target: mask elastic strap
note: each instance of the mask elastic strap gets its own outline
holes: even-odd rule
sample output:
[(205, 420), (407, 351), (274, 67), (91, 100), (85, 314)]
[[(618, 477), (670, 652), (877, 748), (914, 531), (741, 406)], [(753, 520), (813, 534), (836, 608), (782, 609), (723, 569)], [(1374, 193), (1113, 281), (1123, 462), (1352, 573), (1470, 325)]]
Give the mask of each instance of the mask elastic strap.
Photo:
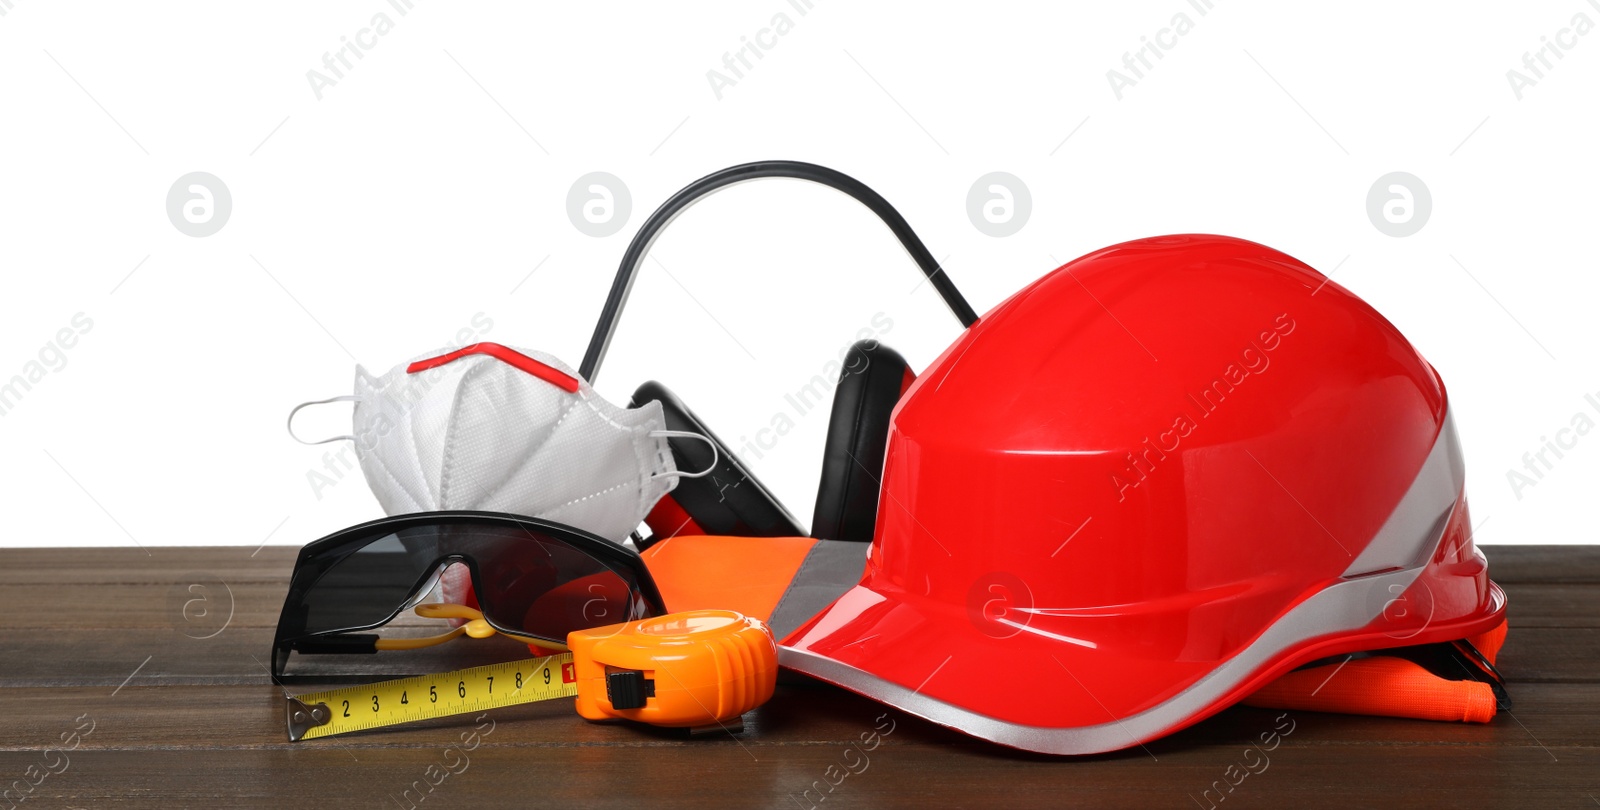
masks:
[(287, 429), (292, 438), (305, 445), (319, 445), (344, 440), (353, 441), (357, 438), (353, 435), (341, 435), (317, 441), (308, 441), (300, 438), (293, 430), (293, 421), (295, 416), (301, 409), (313, 405), (326, 404), (345, 401), (359, 401), (361, 397), (354, 395), (343, 395), (321, 400), (304, 402), (294, 407), (289, 414), (286, 424)]
[(664, 430), (649, 431), (649, 437), (670, 437), (691, 438), (706, 442), (713, 452), (713, 458), (708, 468), (696, 473), (686, 473), (682, 471), (655, 474), (651, 477), (679, 476), (683, 478), (699, 478), (710, 474), (717, 468), (719, 461), (719, 453), (716, 442), (704, 435), (686, 431)]

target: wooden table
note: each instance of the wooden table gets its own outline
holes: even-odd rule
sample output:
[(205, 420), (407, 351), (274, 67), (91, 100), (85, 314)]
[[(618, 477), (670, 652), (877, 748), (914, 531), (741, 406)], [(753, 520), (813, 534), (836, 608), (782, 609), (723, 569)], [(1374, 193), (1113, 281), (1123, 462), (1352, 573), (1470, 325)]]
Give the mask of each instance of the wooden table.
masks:
[[(665, 807), (1247, 807), (1600, 807), (1600, 547), (1489, 547), (1492, 574), (1510, 594), (1512, 630), (1501, 658), (1516, 706), (1485, 726), (1295, 712), (1295, 731), (1271, 754), (1267, 769), (1246, 778), (1220, 803), (1203, 795), (1272, 723), (1275, 712), (1238, 707), (1145, 749), (1089, 758), (1055, 759), (1012, 752), (941, 729), (837, 689), (813, 684), (784, 685), (771, 703), (748, 716), (746, 733), (690, 739), (638, 727), (591, 725), (577, 718), (566, 701), (498, 710), (480, 724), (465, 717), (293, 745), (285, 740), (283, 692), (271, 684), (264, 665), (295, 549), (25, 549), (0, 552), (0, 788), (39, 783), (18, 807), (556, 807), (606, 805)], [(488, 641), (403, 655), (415, 671), (445, 671), (473, 661), (525, 657), (525, 648)], [(892, 720), (893, 730), (865, 757), (846, 753), (847, 742)], [(480, 725), (487, 730), (471, 751), (461, 733)], [(828, 794), (817, 793), (848, 767), (853, 772)]]

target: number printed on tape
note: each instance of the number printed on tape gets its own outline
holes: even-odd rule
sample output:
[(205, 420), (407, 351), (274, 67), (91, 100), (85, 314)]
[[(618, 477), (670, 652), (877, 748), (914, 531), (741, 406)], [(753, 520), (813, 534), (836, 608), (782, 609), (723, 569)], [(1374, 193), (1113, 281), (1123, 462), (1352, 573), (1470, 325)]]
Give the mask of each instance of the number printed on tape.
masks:
[(575, 669), (570, 652), (558, 655), (483, 666), (451, 672), (415, 677), (294, 696), (311, 709), (322, 703), (328, 708), (329, 722), (306, 730), (302, 740), (507, 706), (577, 696)]

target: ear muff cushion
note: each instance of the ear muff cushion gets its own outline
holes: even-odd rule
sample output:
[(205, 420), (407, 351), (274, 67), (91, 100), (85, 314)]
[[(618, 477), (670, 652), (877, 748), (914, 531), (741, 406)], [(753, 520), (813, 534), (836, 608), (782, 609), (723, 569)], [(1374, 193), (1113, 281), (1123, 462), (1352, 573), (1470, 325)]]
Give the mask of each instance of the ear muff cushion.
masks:
[(890, 421), (894, 407), (915, 378), (904, 358), (892, 349), (869, 339), (855, 343), (846, 355), (840, 381), (835, 391), (812, 527), (812, 536), (824, 539), (868, 542), (873, 538)]
[[(784, 537), (805, 536), (805, 532), (777, 499), (740, 461), (738, 457), (677, 397), (661, 383), (651, 380), (638, 387), (630, 401), (630, 408), (652, 400), (661, 402), (667, 429), (697, 433), (708, 437), (717, 445), (717, 466), (711, 474), (696, 478), (681, 478), (676, 486), (663, 500), (670, 498), (692, 522), (696, 531), (707, 534), (749, 537)], [(672, 436), (668, 441), (675, 463), (680, 470), (693, 471), (704, 469), (712, 463), (712, 451), (703, 441)], [(671, 521), (679, 526), (651, 526), (653, 531), (665, 537), (677, 532), (683, 521)], [(679, 516), (679, 510), (668, 509), (661, 512)]]

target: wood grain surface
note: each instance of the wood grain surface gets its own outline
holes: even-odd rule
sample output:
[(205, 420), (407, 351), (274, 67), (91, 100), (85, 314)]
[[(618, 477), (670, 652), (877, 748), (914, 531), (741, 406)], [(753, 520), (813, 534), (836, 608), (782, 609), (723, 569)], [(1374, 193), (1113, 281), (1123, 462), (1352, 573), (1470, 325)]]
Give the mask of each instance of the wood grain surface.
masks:
[[(1300, 713), (1267, 764), (1217, 801), (1225, 773), (1281, 712), (1237, 707), (1174, 736), (1122, 753), (1083, 758), (1053, 758), (1015, 753), (929, 724), (840, 690), (807, 682), (784, 683), (772, 702), (747, 716), (745, 732), (697, 737), (633, 726), (586, 724), (563, 701), (498, 710), (480, 720), (464, 717), (304, 743), (286, 742), (282, 693), (264, 667), (295, 548), (14, 549), (0, 555), (0, 747), (0, 809), (43, 807), (695, 807), (917, 807), (1340, 807), (1600, 807), (1600, 547), (1488, 547), (1492, 574), (1509, 592), (1512, 629), (1501, 660), (1516, 706), (1486, 726)], [(377, 679), (525, 656), (525, 648), (490, 640), (406, 653), (341, 658), (328, 672)], [(893, 728), (866, 754), (845, 752), (874, 726)]]

